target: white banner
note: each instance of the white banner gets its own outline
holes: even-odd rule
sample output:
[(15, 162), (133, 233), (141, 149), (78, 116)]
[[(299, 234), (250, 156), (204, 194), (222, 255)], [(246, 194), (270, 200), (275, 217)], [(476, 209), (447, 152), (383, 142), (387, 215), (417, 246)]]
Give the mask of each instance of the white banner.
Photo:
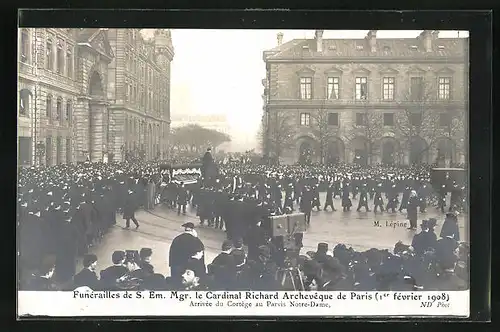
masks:
[(172, 291), (164, 292), (142, 291), (116, 292), (105, 291), (71, 292), (38, 292), (20, 291), (18, 295), (18, 315), (53, 316), (63, 317), (74, 316), (380, 316), (446, 316), (469, 317), (469, 291), (444, 292), (271, 292), (242, 291), (238, 292), (178, 292)]

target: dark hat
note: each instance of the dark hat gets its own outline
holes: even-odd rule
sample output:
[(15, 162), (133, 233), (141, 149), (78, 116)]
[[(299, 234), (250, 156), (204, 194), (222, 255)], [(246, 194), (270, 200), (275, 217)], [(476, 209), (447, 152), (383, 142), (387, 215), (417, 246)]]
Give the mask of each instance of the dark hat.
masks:
[(112, 261), (114, 264), (118, 264), (125, 259), (126, 255), (127, 254), (123, 251), (114, 251), (112, 255)]
[(317, 250), (317, 252), (324, 252), (328, 251), (329, 247), (327, 243), (318, 243)]
[(428, 220), (422, 220), (420, 226), (424, 228), (427, 228), (428, 226)]
[(434, 218), (429, 218), (428, 221), (428, 227), (431, 228), (435, 227), (437, 224), (437, 220)]
[(233, 242), (230, 240), (224, 240), (223, 244), (222, 245), (222, 250), (225, 251), (226, 251), (232, 248), (233, 246)]
[(458, 214), (459, 213), (453, 212), (448, 212), (447, 214), (446, 212), (446, 217), (449, 218), (457, 218)]
[(194, 224), (192, 222), (188, 222), (186, 223), (185, 223), (181, 226), (185, 228), (193, 229), (195, 228)]
[(152, 256), (153, 252), (151, 248), (141, 248), (139, 254), (139, 256), (143, 259), (147, 257), (148, 257)]
[(93, 254), (88, 254), (84, 256), (83, 261), (83, 265), (84, 267), (88, 267), (95, 262), (97, 262), (97, 256)]

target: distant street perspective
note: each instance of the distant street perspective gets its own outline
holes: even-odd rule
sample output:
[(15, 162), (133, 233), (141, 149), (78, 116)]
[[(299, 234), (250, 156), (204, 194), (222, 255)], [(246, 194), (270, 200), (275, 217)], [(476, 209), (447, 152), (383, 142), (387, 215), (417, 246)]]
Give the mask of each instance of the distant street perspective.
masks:
[[(469, 289), (468, 122), (468, 35), (455, 31), (320, 31), (120, 29), (83, 29), (19, 28), (17, 229), (19, 290), (46, 291), (96, 290), (341, 291), (449, 291)], [(199, 46), (210, 47), (208, 38), (219, 43), (234, 44), (232, 55), (215, 48), (203, 58)]]

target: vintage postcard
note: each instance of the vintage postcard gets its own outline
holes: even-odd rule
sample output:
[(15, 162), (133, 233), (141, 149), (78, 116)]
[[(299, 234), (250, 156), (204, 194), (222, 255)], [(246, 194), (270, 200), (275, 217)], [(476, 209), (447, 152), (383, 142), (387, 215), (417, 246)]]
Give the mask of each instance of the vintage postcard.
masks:
[(469, 313), (468, 103), (468, 31), (284, 30), (225, 30), (81, 28), (23, 28), (18, 29), (18, 189), (17, 193), (18, 273), (18, 316), (241, 316), (426, 316), (467, 317)]

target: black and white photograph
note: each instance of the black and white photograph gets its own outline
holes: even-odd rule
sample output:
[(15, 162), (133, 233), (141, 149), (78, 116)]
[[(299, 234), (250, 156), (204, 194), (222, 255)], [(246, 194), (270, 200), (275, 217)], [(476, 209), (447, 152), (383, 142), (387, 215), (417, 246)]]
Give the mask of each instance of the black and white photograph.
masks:
[[(469, 37), (467, 31), (409, 30), (244, 30), (100, 28), (18, 28), (17, 197), (18, 291), (33, 294), (68, 294), (68, 301), (101, 301), (87, 294), (100, 294), (109, 299), (124, 293), (150, 300), (185, 295), (185, 308), (205, 306), (208, 300), (221, 301), (227, 309), (249, 310), (245, 299), (262, 300), (265, 311), (290, 301), (277, 294), (316, 294), (345, 293), (349, 300), (365, 294), (386, 294), (391, 299), (415, 299), (416, 309), (431, 298), (426, 293), (441, 294), (428, 305), (447, 307), (446, 294), (469, 291), (468, 100)], [(323, 303), (306, 310), (333, 310)], [(468, 294), (463, 303), (454, 304), (468, 309)], [(100, 308), (113, 307), (115, 302), (105, 302)], [(45, 312), (65, 310), (44, 307)]]

